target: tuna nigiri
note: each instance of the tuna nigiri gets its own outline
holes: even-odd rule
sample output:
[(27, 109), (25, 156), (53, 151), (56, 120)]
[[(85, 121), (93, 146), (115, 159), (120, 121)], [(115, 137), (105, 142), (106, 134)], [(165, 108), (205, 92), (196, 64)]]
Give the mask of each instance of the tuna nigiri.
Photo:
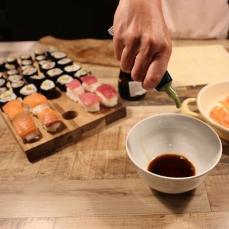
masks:
[(103, 84), (99, 86), (98, 86), (96, 90), (96, 94), (101, 98), (101, 102), (104, 106), (108, 107), (112, 107), (116, 105), (117, 105), (118, 101), (117, 94), (117, 92), (115, 88), (108, 84)]
[(27, 107), (28, 106), (30, 112), (34, 114), (34, 115), (38, 115), (36, 114), (38, 113), (43, 109), (49, 107), (48, 100), (45, 96), (39, 93), (36, 92), (32, 94), (27, 96), (23, 99), (23, 105), (24, 103)]
[(20, 101), (16, 99), (12, 100), (6, 103), (2, 108), (2, 109), (4, 112), (8, 117), (10, 121), (11, 121), (18, 116), (24, 113), (25, 111)]
[(92, 75), (89, 75), (81, 77), (82, 85), (85, 91), (91, 92), (95, 92), (97, 87), (101, 84), (100, 83), (96, 77)]
[(78, 79), (74, 79), (72, 80), (68, 83), (66, 85), (66, 95), (71, 99), (76, 102), (78, 101), (78, 95), (85, 92), (84, 91), (84, 90), (81, 84)]
[(50, 108), (43, 109), (43, 110), (37, 114), (38, 119), (40, 120), (42, 124), (44, 129), (45, 129), (49, 132), (55, 132), (58, 128), (60, 125), (61, 121), (61, 117), (51, 108)]
[(93, 93), (89, 92), (84, 92), (86, 93), (79, 94), (78, 97), (78, 101), (80, 105), (84, 108), (85, 108), (86, 111), (91, 112), (96, 112), (100, 110), (100, 101), (101, 101), (100, 97)]
[(37, 128), (33, 119), (30, 115), (27, 114), (16, 117), (12, 122), (12, 124), (17, 134), (23, 139), (29, 142), (30, 141), (36, 139), (37, 139), (41, 136), (40, 135), (38, 128)]

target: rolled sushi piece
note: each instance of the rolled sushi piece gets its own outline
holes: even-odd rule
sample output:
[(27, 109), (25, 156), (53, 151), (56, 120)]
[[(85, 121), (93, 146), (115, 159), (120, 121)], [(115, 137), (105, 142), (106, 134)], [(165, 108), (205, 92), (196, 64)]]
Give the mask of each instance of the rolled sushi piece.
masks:
[(47, 60), (47, 56), (45, 55), (39, 55), (35, 57), (35, 61), (40, 62), (38, 61)]
[(61, 59), (68, 57), (67, 56), (65, 52), (58, 51), (54, 51), (56, 52), (51, 53), (51, 59), (56, 62), (57, 62)]
[(7, 81), (6, 79), (2, 77), (1, 79), (0, 77), (0, 87), (6, 87)]
[(8, 76), (7, 80), (11, 83), (16, 82), (20, 80), (23, 80), (22, 76), (18, 74), (14, 74), (16, 75), (12, 75)]
[(20, 97), (23, 99), (27, 96), (35, 92), (37, 92), (37, 89), (35, 85), (33, 84), (27, 84), (25, 85), (20, 89), (19, 94), (20, 92)]
[(46, 55), (46, 53), (43, 49), (39, 48), (38, 48), (34, 50), (35, 57), (38, 56), (42, 55)]
[(78, 95), (84, 93), (84, 90), (81, 84), (77, 79), (73, 79), (73, 80), (66, 84), (65, 83), (66, 87), (66, 95), (72, 100), (76, 102), (78, 101)]
[(100, 97), (93, 93), (89, 92), (84, 92), (86, 93), (79, 94), (78, 97), (78, 101), (79, 103), (86, 111), (91, 112), (96, 112), (100, 110), (100, 101), (101, 101)]
[(18, 73), (20, 72), (16, 69), (11, 69), (13, 70), (10, 70), (6, 72), (7, 74), (7, 76), (16, 75), (20, 74)]
[(48, 99), (43, 95), (37, 92), (34, 92), (33, 94), (26, 96), (23, 100), (23, 104), (27, 109), (30, 112), (34, 115), (36, 115), (44, 109), (50, 107), (48, 101)]
[(56, 82), (56, 87), (57, 85), (60, 89), (62, 91), (66, 92), (66, 84), (72, 81), (73, 79), (72, 77), (66, 74), (62, 75), (58, 78)]
[(49, 107), (49, 108), (44, 109), (40, 112), (37, 115), (38, 119), (41, 121), (43, 128), (49, 132), (56, 132), (60, 125), (62, 120), (60, 116), (58, 115), (56, 111)]
[(83, 68), (81, 68), (81, 69), (77, 71), (74, 75), (74, 78), (80, 78), (87, 75), (91, 75), (91, 71), (87, 69)]
[(57, 66), (63, 70), (64, 70), (65, 67), (69, 65), (72, 65), (73, 64), (73, 60), (70, 58), (66, 58), (68, 57), (64, 58), (59, 60), (58, 59)]
[(55, 84), (57, 80), (62, 74), (64, 72), (59, 68), (54, 68), (46, 72), (46, 74), (48, 78), (49, 79), (53, 81)]
[(42, 73), (40, 73), (29, 77), (27, 80), (28, 82), (34, 84), (37, 88), (39, 90), (41, 84), (46, 78), (44, 74)]
[(22, 60), (21, 62), (21, 66), (32, 66), (33, 65), (33, 61), (31, 60)]
[(70, 76), (74, 77), (74, 75), (77, 71), (81, 69), (81, 66), (79, 64), (75, 63), (71, 64), (73, 65), (69, 65), (64, 68), (65, 73), (70, 75)]
[(25, 85), (25, 82), (23, 80), (19, 80), (17, 81), (11, 82), (11, 87), (13, 91), (16, 95), (18, 97), (20, 97), (21, 96), (20, 91)]
[(55, 62), (51, 61), (47, 61), (40, 66), (40, 71), (46, 75), (46, 72), (50, 70), (55, 68), (56, 64)]
[(8, 88), (6, 87), (0, 87), (0, 95), (4, 93), (4, 92), (8, 90)]
[(101, 102), (104, 106), (109, 107), (115, 107), (113, 106), (117, 105), (118, 101), (117, 93), (116, 89), (112, 86), (108, 84), (103, 84), (99, 86), (98, 86), (95, 93), (101, 98)]
[(29, 54), (22, 54), (21, 56), (20, 54), (20, 59), (21, 61), (28, 60), (33, 61), (33, 59), (31, 55)]
[(16, 67), (16, 68), (19, 67), (19, 62), (18, 64), (17, 58), (13, 57), (7, 57), (6, 60), (7, 63), (10, 64), (17, 66)]
[(22, 74), (24, 77), (26, 81), (29, 77), (30, 77), (34, 75), (38, 74), (38, 72), (37, 68), (32, 66), (30, 66), (26, 67), (23, 71)]
[(21, 115), (15, 118), (12, 122), (12, 124), (16, 132), (24, 141), (28, 142), (36, 140), (40, 138), (40, 133), (31, 115), (27, 114), (23, 115)]
[(47, 99), (54, 99), (59, 97), (60, 96), (60, 92), (56, 90), (54, 82), (51, 80), (47, 79), (43, 81), (40, 87), (40, 91), (43, 95), (47, 97)]
[(5, 63), (4, 68), (4, 69), (6, 72), (10, 70), (17, 69), (17, 67), (13, 64)]
[(21, 103), (18, 99), (13, 99), (15, 100), (12, 100), (6, 103), (2, 108), (3, 111), (7, 116), (10, 121), (14, 120), (14, 119), (20, 115), (24, 114), (25, 113), (25, 109), (23, 107)]
[(86, 75), (88, 76), (81, 77), (82, 85), (85, 91), (92, 92), (94, 93), (95, 92), (97, 87), (100, 86), (100, 82), (98, 81), (97, 77), (96, 77), (92, 75)]
[(47, 56), (50, 60), (52, 56), (51, 55), (52, 53), (58, 51), (58, 48), (54, 46), (49, 46), (46, 51), (47, 51)]
[(17, 98), (16, 94), (13, 92), (9, 90), (8, 90), (4, 92), (0, 95), (0, 108), (2, 108), (2, 106), (3, 106), (8, 102)]

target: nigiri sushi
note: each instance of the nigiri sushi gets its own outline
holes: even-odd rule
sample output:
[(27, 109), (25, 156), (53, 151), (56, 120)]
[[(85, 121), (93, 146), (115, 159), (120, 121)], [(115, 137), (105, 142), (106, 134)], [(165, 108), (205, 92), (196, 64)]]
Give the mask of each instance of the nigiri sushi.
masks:
[(28, 142), (39, 138), (40, 137), (40, 133), (33, 119), (29, 114), (24, 114), (26, 115), (21, 115), (15, 118), (12, 122), (12, 124), (17, 134), (24, 140)]
[(88, 76), (84, 76), (80, 78), (82, 82), (82, 85), (85, 91), (91, 92), (95, 92), (97, 87), (101, 84), (100, 83), (96, 77), (92, 75), (86, 75)]
[(25, 111), (20, 101), (16, 99), (12, 100), (6, 103), (2, 108), (2, 109), (9, 119), (11, 121), (18, 116), (23, 114), (24, 112), (25, 114)]
[(117, 92), (115, 88), (108, 84), (103, 84), (99, 86), (98, 86), (95, 93), (101, 98), (101, 102), (104, 106), (108, 107), (112, 107), (116, 105), (117, 105), (118, 101)]
[(42, 124), (44, 129), (45, 129), (49, 132), (55, 132), (58, 128), (60, 125), (61, 121), (61, 117), (51, 108), (50, 108), (43, 109), (43, 110), (37, 114), (38, 119), (40, 120)]
[(45, 96), (37, 92), (34, 93), (27, 96), (23, 99), (23, 104), (27, 106), (29, 110), (32, 114), (37, 115), (41, 110), (49, 107), (48, 100)]
[(86, 111), (91, 112), (96, 112), (100, 110), (100, 101), (101, 101), (100, 97), (93, 93), (89, 92), (85, 92), (83, 93), (78, 95), (78, 101), (79, 103)]
[(84, 91), (84, 90), (81, 84), (77, 79), (74, 79), (69, 82), (70, 83), (65, 84), (66, 88), (66, 95), (71, 99), (76, 102), (78, 101), (78, 95), (85, 92)]

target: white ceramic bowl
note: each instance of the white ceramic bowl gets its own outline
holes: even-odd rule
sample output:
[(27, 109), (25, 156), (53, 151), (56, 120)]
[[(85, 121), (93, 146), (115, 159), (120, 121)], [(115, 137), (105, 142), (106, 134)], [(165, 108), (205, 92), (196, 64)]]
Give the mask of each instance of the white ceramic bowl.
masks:
[[(220, 100), (224, 100), (229, 94), (229, 80), (222, 80), (224, 81), (219, 81), (212, 83), (209, 84), (202, 88), (198, 94), (197, 98), (189, 98), (184, 101), (181, 108), (182, 112), (183, 113), (202, 120), (204, 121), (212, 127), (218, 134), (221, 138), (227, 141), (229, 141), (229, 128), (227, 128), (221, 125), (216, 122), (210, 117), (210, 113), (214, 106), (216, 106)], [(196, 104), (199, 112), (195, 112), (190, 109), (190, 105), (194, 105)]]
[[(196, 188), (201, 183), (202, 183), (210, 171), (216, 166), (220, 159), (222, 154), (222, 144), (217, 134), (210, 126), (196, 118), (181, 114), (160, 114), (145, 119), (136, 124), (130, 131), (127, 136), (126, 145), (127, 154), (136, 167), (139, 176), (152, 188), (161, 192), (175, 194), (186, 192)], [(151, 160), (160, 155), (169, 153), (182, 155), (191, 161), (195, 168), (196, 172), (195, 176), (177, 178), (173, 177), (168, 177), (155, 174), (148, 171), (148, 166)]]

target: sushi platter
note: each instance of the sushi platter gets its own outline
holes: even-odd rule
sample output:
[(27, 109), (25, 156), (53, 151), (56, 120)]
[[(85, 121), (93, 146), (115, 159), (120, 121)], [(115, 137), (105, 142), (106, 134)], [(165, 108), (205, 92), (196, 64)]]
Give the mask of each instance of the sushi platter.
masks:
[[(46, 82), (48, 69), (43, 75), (38, 61), (39, 57), (43, 62), (43, 52), (40, 50), (35, 50), (42, 52), (34, 54), (36, 59), (33, 63), (34, 68), (29, 70), (35, 72), (28, 77), (26, 74), (32, 72), (27, 70), (29, 69), (22, 70), (22, 66), (19, 66), (15, 69), (1, 69), (1, 77), (4, 81), (10, 79), (9, 71), (19, 71), (12, 74), (19, 77), (24, 77), (27, 81), (26, 89), (28, 88), (33, 92), (29, 92), (23, 88), (20, 89), (12, 87), (13, 83), (9, 82), (3, 86), (7, 88), (7, 93), (12, 92), (14, 97), (9, 102), (16, 99), (23, 105), (26, 97), (30, 97), (28, 93), (35, 94), (37, 85), (34, 81), (30, 82), (26, 79), (35, 79), (37, 84), (41, 78), (43, 83), (39, 82), (39, 94), (44, 94), (48, 102), (47, 103), (50, 108), (60, 117), (58, 127), (53, 131), (47, 131), (47, 130), (36, 115), (30, 114), (39, 134), (39, 138), (33, 138), (28, 141), (28, 139), (21, 136), (12, 121), (7, 113), (4, 109), (4, 105), (6, 105), (8, 101), (0, 101), (1, 109), (0, 113), (9, 128), (30, 162), (34, 162), (55, 152), (56, 150), (78, 141), (83, 138), (97, 132), (108, 125), (126, 116), (126, 107), (121, 103), (117, 97), (112, 107), (109, 103), (104, 105), (98, 102), (99, 106), (96, 110), (89, 110), (83, 104), (76, 101), (70, 90), (70, 92), (63, 89), (63, 85), (54, 85), (55, 89), (51, 89), (53, 82), (53, 78), (51, 86)], [(79, 72), (80, 68), (82, 74), (91, 75), (90, 71), (86, 72), (86, 70), (82, 71), (81, 66), (71, 62), (70, 65), (73, 66), (71, 70), (77, 69), (74, 73)], [(54, 73), (62, 73), (62, 68), (60, 68)], [(20, 63), (32, 60), (22, 60), (21, 58)], [(17, 108), (12, 108), (13, 113), (15, 113)], [(85, 92), (85, 96), (88, 97), (89, 92)], [(63, 58), (70, 60), (65, 55)], [(71, 73), (69, 78), (74, 77)], [(94, 92), (93, 95), (99, 98)], [(52, 65), (47, 65), (44, 67), (49, 67)], [(54, 76), (49, 76), (50, 80)], [(59, 54), (56, 58), (60, 58)], [(102, 85), (106, 87), (110, 85)], [(58, 82), (56, 77), (55, 82)], [(11, 63), (8, 64), (10, 68)], [(68, 89), (72, 87), (71, 84)]]

